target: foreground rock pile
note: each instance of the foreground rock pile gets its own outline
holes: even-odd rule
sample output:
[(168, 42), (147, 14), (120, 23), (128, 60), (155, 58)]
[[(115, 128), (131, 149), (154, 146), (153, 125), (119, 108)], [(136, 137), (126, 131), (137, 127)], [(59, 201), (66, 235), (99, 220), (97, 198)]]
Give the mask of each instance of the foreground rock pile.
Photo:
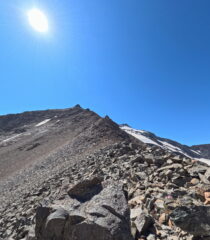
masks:
[(156, 147), (143, 146), (127, 142), (123, 142), (100, 150), (76, 163), (44, 183), (42, 187), (24, 195), (24, 197), (18, 205), (15, 202), (1, 212), (0, 225), (0, 239), (60, 239), (115, 240), (133, 239), (140, 240), (175, 240), (210, 239), (210, 209), (209, 205), (210, 187), (210, 171), (208, 166), (180, 155), (169, 153)]
[(130, 231), (130, 213), (124, 193), (121, 186), (113, 182), (104, 182), (103, 185), (100, 178), (93, 178), (93, 179), (84, 181), (78, 184), (69, 190), (67, 195), (61, 201), (56, 201), (48, 207), (38, 207), (36, 215), (36, 226), (35, 231), (36, 239), (44, 239), (48, 240), (53, 239), (67, 239), (96, 240), (94, 239), (103, 240), (105, 239), (110, 240), (133, 240)]

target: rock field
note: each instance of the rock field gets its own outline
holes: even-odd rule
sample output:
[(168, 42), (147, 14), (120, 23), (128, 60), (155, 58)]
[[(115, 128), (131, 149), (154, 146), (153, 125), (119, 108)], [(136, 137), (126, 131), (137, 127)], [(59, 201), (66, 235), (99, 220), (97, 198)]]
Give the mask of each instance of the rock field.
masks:
[[(51, 240), (160, 240), (189, 240), (210, 239), (210, 173), (209, 166), (181, 155), (168, 152), (156, 146), (151, 146), (138, 142), (119, 131), (114, 138), (106, 139), (110, 133), (109, 128), (114, 131), (118, 131), (116, 126), (107, 118), (91, 130), (92, 137), (87, 143), (87, 137), (75, 145), (75, 142), (63, 145), (59, 150), (45, 157), (42, 162), (38, 162), (32, 167), (22, 170), (1, 182), (0, 187), (0, 239)], [(77, 149), (86, 142), (85, 148)], [(103, 134), (94, 134), (98, 131)]]

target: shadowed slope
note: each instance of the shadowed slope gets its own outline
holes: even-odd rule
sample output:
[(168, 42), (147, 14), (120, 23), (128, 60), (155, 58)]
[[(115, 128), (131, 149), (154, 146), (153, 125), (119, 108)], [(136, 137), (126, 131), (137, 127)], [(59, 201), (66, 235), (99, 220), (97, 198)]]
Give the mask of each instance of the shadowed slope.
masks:
[(0, 179), (5, 178), (30, 165), (41, 161), (52, 154), (56, 153), (59, 154), (59, 152), (64, 146), (69, 145), (73, 151), (79, 153), (89, 149), (93, 146), (97, 147), (98, 144), (106, 145), (109, 142), (129, 139), (128, 135), (119, 129), (118, 125), (116, 124), (110, 119), (108, 117), (102, 118), (92, 111), (83, 109), (78, 105), (72, 108), (61, 110), (53, 110), (41, 111), (27, 112), (20, 114), (15, 114), (3, 116), (0, 116), (0, 163), (1, 167), (0, 172)]

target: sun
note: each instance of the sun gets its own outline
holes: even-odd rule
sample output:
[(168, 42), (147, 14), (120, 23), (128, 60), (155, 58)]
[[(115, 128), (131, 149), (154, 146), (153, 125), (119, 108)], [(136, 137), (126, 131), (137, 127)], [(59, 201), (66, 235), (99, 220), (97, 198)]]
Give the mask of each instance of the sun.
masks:
[(45, 14), (40, 10), (36, 8), (32, 8), (34, 9), (30, 9), (27, 13), (28, 19), (30, 24), (34, 29), (35, 30), (39, 32), (45, 33), (46, 32), (50, 29), (49, 28), (48, 20)]

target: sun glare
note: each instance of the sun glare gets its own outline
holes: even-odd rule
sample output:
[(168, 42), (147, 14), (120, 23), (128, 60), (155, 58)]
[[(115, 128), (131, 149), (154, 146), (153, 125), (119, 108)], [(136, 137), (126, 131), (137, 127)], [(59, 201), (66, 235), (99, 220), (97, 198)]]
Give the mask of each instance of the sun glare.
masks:
[(48, 31), (49, 27), (48, 20), (44, 13), (40, 10), (36, 8), (34, 8), (30, 10), (27, 13), (28, 19), (30, 24), (36, 31), (41, 32), (43, 33)]

